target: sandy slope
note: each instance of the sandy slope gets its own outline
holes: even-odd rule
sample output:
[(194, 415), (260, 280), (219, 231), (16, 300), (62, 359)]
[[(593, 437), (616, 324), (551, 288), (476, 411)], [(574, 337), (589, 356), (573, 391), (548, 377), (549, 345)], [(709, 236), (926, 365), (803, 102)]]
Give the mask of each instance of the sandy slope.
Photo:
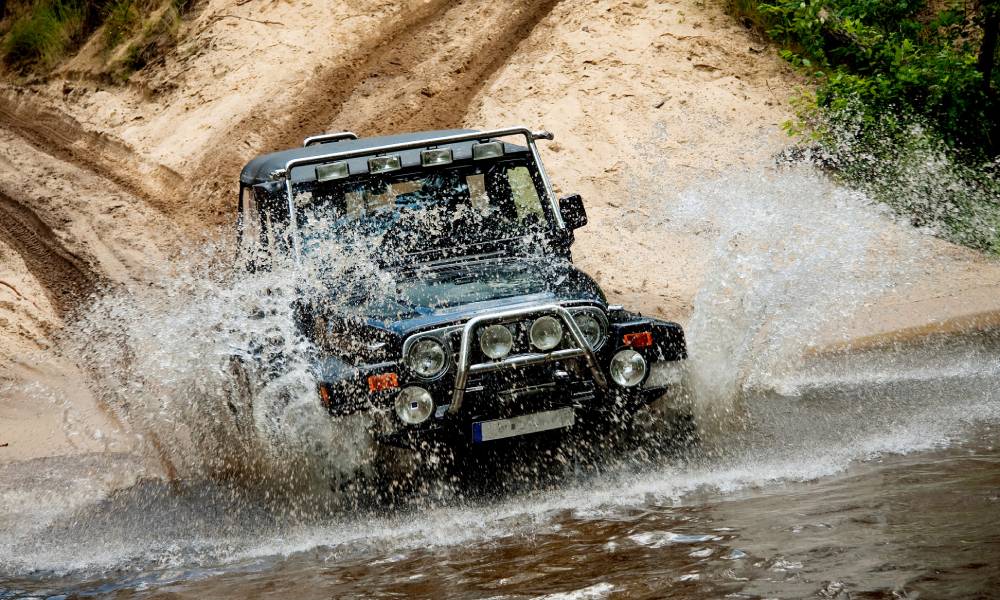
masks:
[(6, 458), (109, 447), (107, 443), (121, 444), (114, 432), (120, 428), (93, 400), (86, 389), (85, 378), (70, 359), (57, 352), (54, 340), (64, 317), (101, 284), (158, 278), (176, 241), (176, 225), (110, 181), (36, 149), (21, 138), (0, 127), (0, 275), (0, 395), (0, 422)]
[(688, 313), (705, 265), (699, 246), (686, 239), (664, 237), (660, 229), (643, 226), (658, 217), (656, 211), (665, 191), (676, 192), (698, 178), (711, 177), (729, 169), (765, 162), (789, 141), (779, 126), (791, 117), (786, 101), (803, 82), (765, 46), (719, 11), (700, 7), (698, 3), (681, 0), (665, 2), (595, 2), (561, 3), (522, 46), (522, 50), (505, 65), (480, 92), (466, 118), (467, 124), (496, 125), (512, 122), (543, 125), (556, 133), (557, 142), (545, 145), (547, 164), (558, 188), (583, 194), (593, 224), (580, 232), (576, 258), (602, 281), (615, 299), (648, 312), (683, 319)]
[[(657, 200), (700, 178), (765, 161), (787, 141), (778, 125), (789, 117), (788, 99), (803, 82), (767, 47), (712, 6), (697, 0), (474, 0), (340, 1), (206, 0), (182, 25), (182, 41), (161, 66), (138, 73), (128, 87), (109, 87), (94, 81), (59, 79), (29, 87), (8, 85), (0, 90), (0, 381), (46, 381), (67, 392), (54, 404), (21, 392), (0, 397), (0, 461), (103, 446), (116, 427), (87, 395), (73, 366), (50, 349), (66, 310), (98, 282), (153, 279), (180, 242), (208, 234), (232, 220), (237, 173), (244, 162), (257, 153), (297, 144), (305, 135), (347, 128), (365, 134), (467, 125), (485, 127), (517, 123), (554, 130), (558, 139), (542, 149), (558, 188), (584, 194), (593, 223), (581, 232), (576, 257), (616, 299), (645, 311), (685, 319), (706, 266), (700, 244), (677, 234), (667, 238), (642, 226), (655, 215)], [(928, 271), (929, 282), (861, 315), (854, 336), (910, 327), (998, 308), (1000, 268), (968, 252), (940, 244), (947, 265)], [(87, 425), (58, 432), (68, 403)], [(65, 432), (88, 431), (86, 443), (66, 436)], [(112, 433), (112, 445), (126, 443)]]

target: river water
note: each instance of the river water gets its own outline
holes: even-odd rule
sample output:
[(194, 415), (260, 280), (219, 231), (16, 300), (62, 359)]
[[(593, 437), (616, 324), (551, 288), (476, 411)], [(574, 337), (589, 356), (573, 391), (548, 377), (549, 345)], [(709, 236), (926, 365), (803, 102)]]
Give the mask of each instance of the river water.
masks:
[[(252, 285), (229, 286), (197, 269), (183, 271), (161, 290), (107, 298), (79, 328), (94, 334), (79, 356), (96, 375), (94, 387), (122, 417), (157, 442), (157, 451), (53, 458), (0, 466), (0, 597), (229, 598), (265, 597), (654, 598), (1000, 598), (1000, 336), (968, 335), (839, 354), (810, 352), (820, 339), (836, 338), (837, 325), (878, 294), (905, 283), (915, 267), (926, 263), (918, 235), (886, 220), (880, 211), (814, 174), (743, 176), (691, 189), (665, 208), (664, 233), (698, 234), (712, 259), (688, 328), (691, 350), (688, 383), (701, 433), (695, 447), (649, 461), (621, 454), (600, 466), (482, 500), (464, 493), (461, 479), (445, 492), (400, 506), (349, 507), (327, 488), (331, 463), (344, 470), (362, 454), (351, 437), (316, 425), (310, 405), (257, 393), (263, 407), (253, 414), (261, 441), (252, 443), (201, 427), (216, 389), (226, 385), (225, 374), (204, 367), (231, 350), (240, 299)], [(127, 403), (130, 389), (156, 389), (159, 404)], [(288, 317), (275, 309), (270, 322), (252, 327), (281, 328)], [(173, 468), (174, 479), (163, 477), (164, 460)]]

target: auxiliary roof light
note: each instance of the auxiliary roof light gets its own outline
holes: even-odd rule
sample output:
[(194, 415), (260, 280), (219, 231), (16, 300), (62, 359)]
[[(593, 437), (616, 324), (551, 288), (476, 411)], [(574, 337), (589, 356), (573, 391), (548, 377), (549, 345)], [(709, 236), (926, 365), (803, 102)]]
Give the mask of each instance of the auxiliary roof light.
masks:
[(481, 160), (503, 156), (505, 152), (503, 142), (490, 142), (472, 145), (473, 160)]
[(453, 162), (453, 153), (452, 149), (442, 148), (440, 149), (435, 149), (423, 150), (421, 153), (421, 165), (425, 167), (431, 166), (446, 165)]
[(347, 178), (350, 174), (349, 164), (345, 161), (332, 163), (322, 165), (315, 167), (316, 178), (317, 182), (323, 182)]
[(368, 162), (369, 170), (370, 174), (375, 174), (393, 171), (401, 169), (401, 160), (399, 155), (392, 155), (390, 156), (382, 156), (370, 158)]

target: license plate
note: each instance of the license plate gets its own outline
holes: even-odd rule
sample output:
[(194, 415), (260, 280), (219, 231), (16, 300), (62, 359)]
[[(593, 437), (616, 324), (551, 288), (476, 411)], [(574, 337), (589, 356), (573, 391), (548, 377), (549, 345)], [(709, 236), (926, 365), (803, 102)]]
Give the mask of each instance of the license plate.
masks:
[(529, 434), (572, 426), (575, 422), (574, 408), (563, 408), (559, 409), (504, 419), (473, 423), (473, 442), (478, 443)]

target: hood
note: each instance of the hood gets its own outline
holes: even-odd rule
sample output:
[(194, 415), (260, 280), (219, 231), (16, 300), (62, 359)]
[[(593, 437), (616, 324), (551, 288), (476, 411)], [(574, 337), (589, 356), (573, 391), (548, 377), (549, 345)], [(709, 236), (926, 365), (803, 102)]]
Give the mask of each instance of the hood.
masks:
[(396, 274), (394, 293), (380, 293), (351, 304), (351, 313), (366, 320), (369, 325), (401, 334), (413, 329), (462, 320), (484, 311), (502, 310), (516, 306), (533, 303), (595, 302), (606, 304), (606, 299), (596, 282), (565, 259), (510, 257), (471, 261), (446, 266), (424, 267)]

